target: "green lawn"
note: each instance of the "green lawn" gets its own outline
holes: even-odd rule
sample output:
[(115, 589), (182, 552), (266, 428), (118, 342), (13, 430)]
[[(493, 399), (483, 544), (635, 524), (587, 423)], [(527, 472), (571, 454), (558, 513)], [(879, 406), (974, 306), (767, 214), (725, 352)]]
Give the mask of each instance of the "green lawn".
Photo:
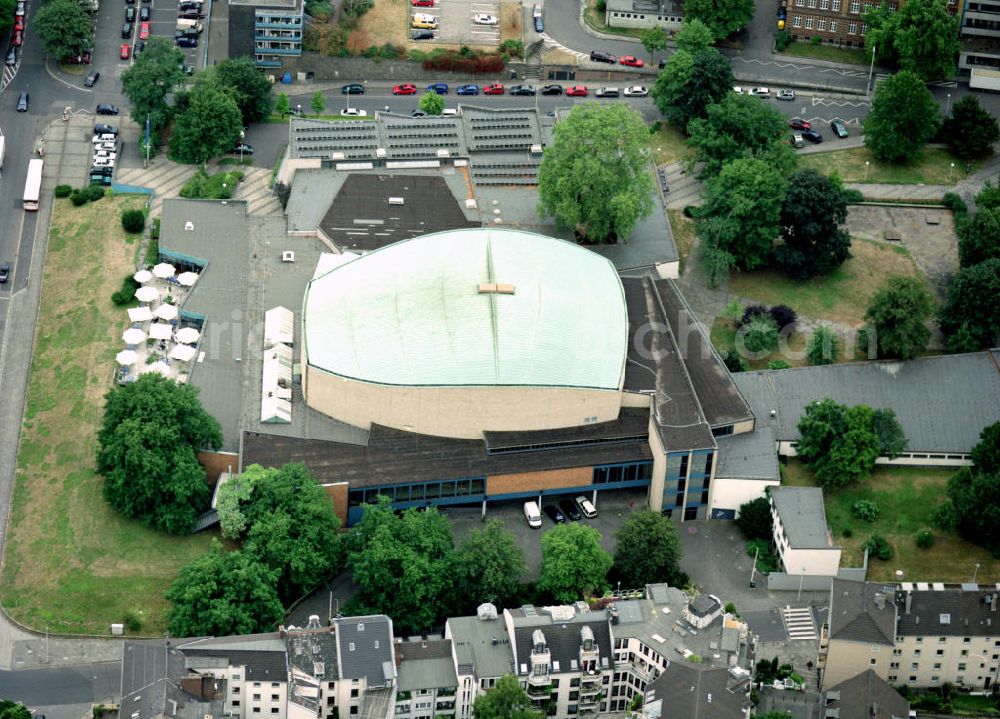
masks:
[[(964, 163), (942, 148), (926, 147), (913, 162), (904, 165), (879, 161), (865, 146), (847, 149), (799, 155), (798, 160), (799, 168), (812, 168), (829, 175), (835, 174), (846, 182), (860, 183), (864, 182), (888, 184), (953, 184), (965, 177)], [(982, 161), (975, 161), (970, 171), (975, 172), (982, 167)]]
[(840, 63), (866, 65), (870, 63), (872, 57), (862, 49), (848, 48), (840, 48), (834, 45), (826, 44), (815, 45), (810, 42), (791, 42), (782, 53), (790, 56), (816, 59)]
[(695, 224), (693, 220), (685, 216), (682, 210), (668, 209), (667, 215), (679, 256), (679, 273), (683, 274), (689, 256), (695, 241)]
[(804, 281), (791, 279), (778, 269), (767, 269), (750, 272), (732, 272), (728, 285), (733, 294), (766, 304), (787, 304), (802, 316), (860, 326), (870, 298), (890, 276), (918, 276), (919, 272), (912, 258), (904, 248), (854, 238), (851, 248), (852, 258), (828, 275)]
[[(954, 535), (946, 535), (931, 527), (931, 513), (944, 495), (947, 482), (954, 470), (911, 467), (878, 467), (870, 480), (825, 494), (827, 521), (835, 542), (844, 548), (842, 566), (860, 566), (863, 555), (863, 544), (871, 534), (882, 534), (893, 547), (894, 557), (888, 561), (870, 559), (868, 579), (874, 581), (890, 581), (898, 578), (895, 571), (902, 570), (904, 579), (917, 581), (969, 582), (979, 563), (978, 582), (993, 582), (1000, 578), (1000, 561), (987, 550), (967, 542)], [(793, 459), (782, 465), (782, 485), (818, 486), (811, 472), (799, 461)], [(851, 509), (858, 500), (874, 501), (880, 510), (878, 518), (870, 523), (855, 517)], [(929, 528), (935, 535), (935, 542), (930, 549), (919, 549), (915, 542), (916, 532)], [(845, 530), (850, 530), (851, 537), (844, 537)]]
[(682, 160), (692, 153), (686, 144), (687, 137), (680, 131), (665, 121), (659, 121), (659, 126), (651, 136), (650, 143), (657, 166)]
[(120, 222), (121, 209), (143, 207), (144, 196), (120, 195), (74, 209), (66, 199), (56, 200), (43, 278), (43, 287), (17, 466), (3, 573), (0, 579), (0, 600), (10, 616), (31, 627), (58, 632), (106, 634), (111, 623), (122, 622), (130, 613), (141, 620), (144, 634), (164, 631), (165, 591), (182, 566), (208, 549), (211, 533), (181, 538), (169, 537), (122, 518), (108, 507), (102, 497), (102, 479), (94, 473), (95, 439), (105, 392), (111, 387), (115, 353), (122, 348), (121, 334), (127, 325), (125, 310), (111, 304), (110, 295), (134, 269), (139, 242), (123, 233)]

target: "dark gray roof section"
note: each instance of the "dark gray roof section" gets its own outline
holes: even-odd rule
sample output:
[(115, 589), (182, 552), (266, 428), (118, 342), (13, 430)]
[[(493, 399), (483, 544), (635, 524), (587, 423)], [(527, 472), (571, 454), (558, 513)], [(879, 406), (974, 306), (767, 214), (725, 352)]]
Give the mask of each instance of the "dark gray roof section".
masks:
[(630, 323), (629, 360), (626, 372), (626, 389), (630, 375), (635, 387), (647, 393), (648, 381), (641, 374), (655, 373), (652, 406), (653, 423), (666, 452), (691, 449), (706, 449), (715, 447), (711, 430), (702, 412), (698, 396), (690, 381), (684, 361), (680, 354), (656, 286), (650, 278), (623, 278)]
[(658, 280), (656, 284), (660, 299), (692, 384), (699, 399), (705, 418), (712, 427), (716, 427), (754, 419), (754, 414), (734, 382), (732, 376), (715, 350), (702, 324), (697, 319), (673, 280)]
[(893, 646), (894, 645), (897, 608), (893, 600), (895, 587), (841, 580), (834, 577), (831, 590), (830, 627), (830, 636), (832, 640), (837, 639)]
[(391, 621), (386, 615), (343, 618), (335, 620), (338, 648), (339, 673), (341, 679), (356, 679), (365, 678), (369, 687), (378, 688), (390, 683), (394, 675), (394, 662), (393, 639)]
[(736, 685), (725, 668), (697, 667), (671, 661), (660, 675), (647, 686), (644, 695), (644, 713), (652, 713), (665, 719), (669, 717), (683, 717), (687, 719), (741, 719), (745, 717), (744, 708), (750, 704), (746, 693), (747, 681)]
[(395, 658), (398, 678), (397, 689), (401, 691), (457, 687), (457, 680), (452, 652), (452, 641), (448, 639), (396, 642), (395, 647)]
[(286, 630), (285, 639), (289, 665), (322, 681), (335, 681), (339, 674), (337, 660), (337, 641), (335, 632), (332, 627), (292, 629)]
[(221, 424), (224, 440), (222, 449), (233, 452), (238, 449), (238, 427), (243, 405), (243, 358), (248, 358), (245, 333), (241, 331), (245, 323), (249, 265), (250, 232), (245, 203), (240, 201), (221, 202), (202, 200), (167, 199), (163, 202), (161, 233), (159, 244), (161, 255), (171, 262), (185, 260), (202, 266), (199, 279), (180, 308), (182, 312), (205, 316), (200, 347), (204, 352), (204, 360), (193, 362), (189, 381), (199, 388), (202, 404)]
[(711, 595), (705, 594), (700, 594), (689, 603), (689, 608), (692, 614), (701, 617), (706, 617), (722, 608), (721, 604), (718, 599)]
[[(888, 408), (894, 410), (908, 440), (907, 452), (970, 453), (984, 427), (1000, 420), (1000, 358), (995, 351), (927, 357), (906, 361), (879, 361), (739, 373), (733, 379), (752, 407), (760, 423), (772, 426), (778, 441), (796, 441), (799, 437), (797, 425), (808, 403), (828, 397), (845, 405), (866, 404), (874, 408)], [(776, 412), (776, 418), (769, 417), (772, 410)]]
[[(932, 589), (914, 589), (909, 591), (902, 589), (896, 593), (896, 605), (899, 617), (897, 633), (904, 636), (995, 636), (1000, 634), (1000, 589), (995, 585), (980, 587), (973, 585), (961, 586), (934, 584)], [(908, 606), (906, 598), (908, 593), (910, 598)]]
[(253, 58), (255, 54), (255, 10), (254, 6), (235, 3), (230, 3), (228, 10), (228, 33), (229, 57), (233, 58), (248, 57)]
[(189, 657), (221, 657), (226, 659), (230, 666), (245, 667), (245, 675), (247, 680), (256, 681), (287, 681), (288, 673), (286, 654), (284, 650), (258, 650), (228, 649), (221, 647), (208, 648), (192, 647), (183, 647), (182, 652)]
[(783, 526), (791, 549), (825, 549), (834, 547), (827, 527), (822, 489), (815, 487), (780, 486), (771, 488), (770, 494), (772, 503), (775, 508)]
[(395, 242), (434, 232), (482, 226), (480, 222), (468, 221), (442, 176), (352, 173), (345, 179), (319, 226), (325, 236), (343, 250), (370, 251)]
[(838, 719), (906, 719), (909, 714), (909, 702), (871, 669), (867, 669), (863, 673), (834, 686), (824, 693), (820, 710), (824, 716), (828, 716), (827, 712), (832, 709), (837, 710)]
[(191, 675), (185, 667), (185, 655), (168, 640), (147, 641), (125, 641), (123, 648), (120, 696), (129, 708), (130, 713), (139, 712), (140, 717), (175, 717), (179, 719), (202, 719), (207, 714), (220, 715), (225, 707), (226, 679), (215, 679), (206, 677), (203, 688), (204, 698), (197, 697), (180, 689), (180, 682)]
[(771, 428), (764, 427), (753, 432), (716, 438), (718, 448), (717, 457), (716, 477), (730, 479), (779, 480), (780, 476), (775, 439)]
[[(484, 441), (447, 438), (416, 434), (374, 425), (366, 445), (361, 445), (246, 431), (243, 442), (243, 460), (245, 465), (255, 463), (270, 467), (279, 467), (290, 461), (303, 461), (321, 484), (349, 482), (352, 487), (380, 486), (412, 482), (476, 477), (499, 474), (648, 460), (652, 458), (647, 439), (576, 445), (572, 444), (543, 451), (487, 454)], [(591, 427), (581, 427), (581, 437), (590, 438)], [(628, 417), (642, 410), (623, 410), (622, 417)], [(538, 441), (543, 443), (549, 433), (538, 433)]]
[(523, 675), (530, 671), (533, 632), (539, 629), (543, 632), (552, 663), (552, 674), (580, 672), (579, 661), (581, 642), (581, 629), (588, 626), (592, 632), (599, 651), (598, 666), (602, 669), (611, 669), (614, 665), (611, 637), (607, 618), (603, 612), (588, 612), (576, 615), (569, 621), (553, 621), (551, 616), (540, 614), (529, 617), (517, 615), (521, 610), (511, 611), (514, 627), (515, 655), (518, 665), (516, 674)]

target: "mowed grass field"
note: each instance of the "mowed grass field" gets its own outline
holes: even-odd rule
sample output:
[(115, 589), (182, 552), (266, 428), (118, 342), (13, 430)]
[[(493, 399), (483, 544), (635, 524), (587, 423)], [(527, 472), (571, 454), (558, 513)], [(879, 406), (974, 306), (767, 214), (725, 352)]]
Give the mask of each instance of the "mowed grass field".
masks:
[(767, 269), (749, 272), (732, 272), (729, 281), (729, 289), (735, 295), (770, 305), (785, 304), (791, 307), (801, 316), (858, 326), (862, 324), (869, 300), (890, 276), (920, 276), (918, 268), (905, 248), (854, 238), (851, 247), (852, 258), (828, 275), (803, 281), (791, 279), (779, 269)]
[[(926, 147), (913, 162), (903, 164), (878, 161), (866, 146), (848, 149), (798, 155), (798, 165), (800, 169), (811, 168), (828, 175), (835, 174), (847, 183), (921, 184), (951, 185), (965, 177), (964, 163), (945, 149), (938, 147)], [(982, 168), (982, 161), (972, 162), (971, 171), (975, 172)]]
[(75, 208), (66, 199), (56, 200), (43, 279), (42, 295), (6, 545), (5, 565), (0, 581), (0, 601), (13, 618), (31, 627), (57, 632), (108, 634), (110, 623), (121, 622), (131, 613), (142, 621), (142, 633), (163, 633), (166, 590), (182, 566), (208, 549), (210, 534), (176, 538), (147, 529), (114, 513), (102, 499), (102, 479), (94, 473), (96, 434), (102, 414), (103, 397), (112, 384), (115, 353), (122, 349), (121, 334), (128, 321), (124, 309), (113, 306), (109, 297), (134, 270), (139, 244), (137, 236), (127, 236), (120, 226), (121, 209), (142, 207), (143, 198), (122, 195)]
[[(824, 499), (828, 524), (835, 542), (844, 548), (841, 566), (860, 567), (863, 560), (863, 544), (873, 534), (882, 534), (893, 547), (893, 557), (888, 562), (870, 558), (868, 577), (870, 581), (908, 580), (913, 581), (970, 582), (975, 573), (979, 583), (1000, 581), (1000, 561), (987, 550), (951, 534), (945, 534), (933, 528), (930, 519), (933, 509), (943, 500), (948, 479), (955, 470), (912, 467), (877, 467), (870, 480), (825, 494)], [(793, 459), (782, 465), (782, 485), (818, 486), (811, 472), (799, 461)], [(854, 517), (852, 510), (854, 503), (861, 500), (875, 501), (879, 509), (878, 518), (872, 523)], [(936, 538), (929, 550), (916, 547), (916, 533), (922, 530), (930, 530)], [(851, 537), (844, 537), (844, 529), (850, 529)]]

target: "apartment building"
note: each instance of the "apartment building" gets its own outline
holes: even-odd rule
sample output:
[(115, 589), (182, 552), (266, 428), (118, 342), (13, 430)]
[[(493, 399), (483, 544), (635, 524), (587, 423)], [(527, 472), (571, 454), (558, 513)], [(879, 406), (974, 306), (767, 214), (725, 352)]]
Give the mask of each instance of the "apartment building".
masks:
[(245, 0), (229, 0), (229, 57), (251, 57), (259, 68), (280, 69), (284, 57), (301, 56), (304, 25), (303, 0), (267, 0), (263, 2), (249, 2)]
[(935, 687), (948, 683), (971, 690), (989, 690), (996, 684), (1000, 665), (1000, 611), (1000, 585), (921, 583), (881, 584), (848, 582), (834, 579), (831, 593), (830, 620), (823, 630), (819, 665), (823, 672), (823, 686), (833, 686), (869, 669), (891, 684), (918, 687)]
[[(787, 17), (785, 29), (794, 40), (810, 40), (818, 36), (823, 43), (837, 45), (841, 47), (864, 47), (867, 28), (862, 16), (869, 9), (879, 6), (882, 2), (874, 0), (788, 0)], [(947, 6), (950, 13), (961, 16), (964, 0), (948, 0)], [(889, 0), (886, 4), (891, 12), (897, 12), (906, 0)]]

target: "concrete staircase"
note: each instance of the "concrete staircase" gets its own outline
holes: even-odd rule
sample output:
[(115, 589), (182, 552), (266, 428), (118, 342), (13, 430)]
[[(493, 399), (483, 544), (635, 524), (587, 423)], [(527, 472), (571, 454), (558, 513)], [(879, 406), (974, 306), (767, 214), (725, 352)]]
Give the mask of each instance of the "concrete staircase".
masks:
[(814, 641), (818, 638), (817, 629), (812, 609), (808, 607), (794, 608), (787, 606), (780, 611), (790, 640), (805, 640)]
[[(119, 183), (150, 188), (155, 192), (151, 208), (151, 216), (158, 216), (163, 199), (179, 197), (181, 188), (197, 171), (195, 167), (169, 162), (162, 162), (151, 168), (121, 168), (116, 179)], [(248, 204), (248, 215), (282, 215), (281, 203), (272, 195), (269, 188), (270, 172), (267, 168), (243, 167), (245, 176), (234, 194), (234, 199), (246, 200)], [(215, 167), (209, 169), (212, 174), (230, 169), (230, 168)]]
[(270, 190), (270, 181), (271, 171), (265, 168), (246, 167), (243, 181), (238, 186), (233, 198), (248, 201), (248, 215), (281, 215), (283, 211), (280, 203), (277, 198), (273, 196)]

